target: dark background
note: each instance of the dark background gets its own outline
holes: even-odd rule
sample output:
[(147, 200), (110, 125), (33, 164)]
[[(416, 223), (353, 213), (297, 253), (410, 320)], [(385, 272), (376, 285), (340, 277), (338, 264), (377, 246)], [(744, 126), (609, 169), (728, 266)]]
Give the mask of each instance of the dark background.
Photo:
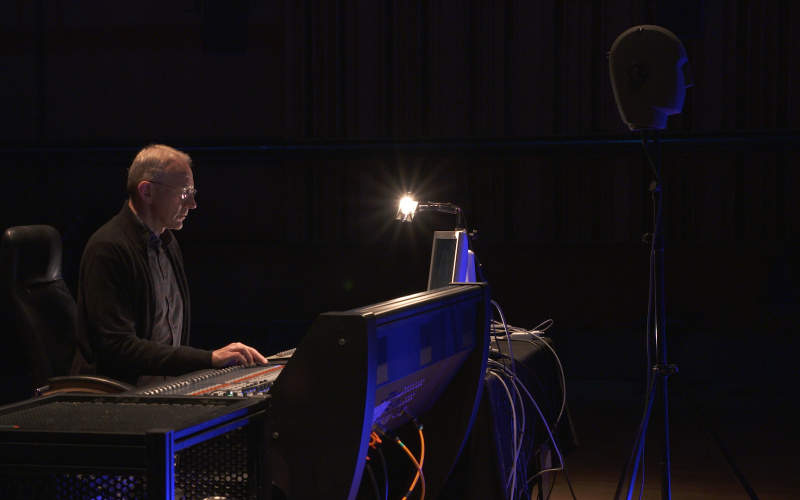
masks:
[(800, 309), (800, 256), (796, 245), (800, 212), (796, 193), (800, 172), (800, 5), (790, 1), (560, 1), (556, 0), (346, 1), (7, 1), (0, 4), (0, 225), (53, 224), (64, 237), (64, 273), (72, 289), (83, 245), (91, 233), (119, 210), (125, 198), (126, 169), (138, 150), (149, 143), (166, 143), (192, 154), (198, 205), (179, 234), (192, 289), (194, 344), (207, 347), (244, 339), (268, 353), (293, 345), (318, 313), (357, 307), (425, 289), (432, 232), (454, 228), (453, 216), (427, 213), (407, 225), (395, 221), (396, 202), (408, 190), (420, 200), (455, 203), (464, 210), (470, 228), (480, 232), (474, 246), (497, 301), (512, 325), (530, 328), (552, 317), (551, 333), (569, 376), (645, 377), (645, 318), (647, 313), (649, 248), (641, 239), (651, 229), (650, 175), (638, 133), (628, 131), (615, 107), (605, 55), (618, 35), (635, 24), (658, 24), (672, 30), (685, 44), (694, 79), (682, 114), (671, 117), (660, 138), (665, 200), (665, 284), (671, 359), (687, 379), (757, 380), (796, 384)]

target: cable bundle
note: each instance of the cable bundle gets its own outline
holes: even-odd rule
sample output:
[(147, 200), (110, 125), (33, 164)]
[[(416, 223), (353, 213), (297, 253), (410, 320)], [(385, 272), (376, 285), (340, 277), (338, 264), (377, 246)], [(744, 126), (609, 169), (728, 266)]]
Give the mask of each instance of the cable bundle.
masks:
[[(487, 374), (501, 384), (509, 401), (509, 417), (511, 421), (513, 458), (510, 468), (506, 472), (506, 499), (531, 498), (530, 485), (544, 473), (564, 471), (571, 491), (572, 487), (559, 446), (553, 432), (560, 422), (566, 407), (566, 387), (563, 368), (557, 355), (551, 346), (542, 338), (553, 323), (550, 318), (531, 330), (509, 326), (499, 305), (493, 300), (492, 303), (500, 317), (499, 321), (493, 320), (490, 329), (492, 340), (497, 346), (493, 350), (487, 365)], [(517, 375), (514, 361), (512, 340), (525, 341), (548, 347), (558, 365), (562, 397), (560, 409), (552, 424), (545, 416), (537, 402)], [(542, 448), (535, 450), (530, 449), (532, 436), (526, 433), (528, 416), (525, 411), (525, 402), (530, 402), (538, 414), (548, 435), (548, 439), (558, 459), (558, 467), (541, 470), (528, 478), (528, 462)], [(499, 348), (500, 342), (505, 342), (509, 355), (502, 354)]]

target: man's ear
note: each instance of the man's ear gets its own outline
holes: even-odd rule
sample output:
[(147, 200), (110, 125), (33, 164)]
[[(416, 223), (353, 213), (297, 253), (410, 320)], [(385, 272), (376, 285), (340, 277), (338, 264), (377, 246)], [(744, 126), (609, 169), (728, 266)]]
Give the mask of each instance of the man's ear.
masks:
[(146, 181), (142, 181), (137, 185), (137, 190), (139, 197), (145, 204), (149, 204), (152, 199), (152, 184)]

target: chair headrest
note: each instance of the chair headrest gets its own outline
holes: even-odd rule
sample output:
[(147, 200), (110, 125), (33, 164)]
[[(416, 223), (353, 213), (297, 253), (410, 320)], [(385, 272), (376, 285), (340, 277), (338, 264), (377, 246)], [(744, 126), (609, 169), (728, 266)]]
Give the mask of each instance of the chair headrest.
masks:
[(4, 281), (12, 285), (27, 286), (55, 281), (62, 278), (62, 244), (60, 235), (54, 227), (46, 225), (13, 226), (5, 231), (0, 248), (0, 261), (2, 265), (0, 272)]

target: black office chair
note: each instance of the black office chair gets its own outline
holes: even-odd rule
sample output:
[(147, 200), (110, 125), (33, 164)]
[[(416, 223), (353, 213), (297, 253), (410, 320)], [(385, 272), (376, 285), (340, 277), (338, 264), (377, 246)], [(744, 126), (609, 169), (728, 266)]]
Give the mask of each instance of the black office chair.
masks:
[(3, 319), (0, 349), (0, 403), (4, 404), (47, 393), (70, 391), (101, 393), (123, 392), (133, 387), (105, 377), (91, 376), (68, 376), (76, 349), (75, 339), (76, 303), (62, 277), (62, 245), (60, 235), (54, 227), (42, 225), (12, 227), (5, 231), (0, 248), (0, 309)]

